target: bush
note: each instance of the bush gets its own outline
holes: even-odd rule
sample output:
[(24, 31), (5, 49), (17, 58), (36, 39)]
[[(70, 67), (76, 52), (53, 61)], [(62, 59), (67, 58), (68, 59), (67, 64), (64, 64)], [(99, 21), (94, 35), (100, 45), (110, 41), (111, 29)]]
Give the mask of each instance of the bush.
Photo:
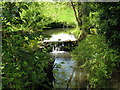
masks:
[(88, 79), (90, 83), (90, 86), (93, 88), (102, 88), (106, 86), (105, 82), (107, 81), (105, 80), (110, 78), (113, 71), (118, 64), (119, 62), (120, 64), (120, 58), (117, 54), (117, 51), (114, 50), (108, 47), (108, 44), (106, 44), (105, 37), (101, 35), (93, 35), (91, 36), (87, 36), (86, 39), (80, 42), (79, 43), (78, 48), (77, 46), (73, 52), (72, 51), (73, 57), (73, 58), (79, 61), (83, 68), (84, 67), (88, 72)]
[[(43, 68), (47, 68), (49, 63), (53, 59), (50, 59), (49, 55), (43, 50), (35, 50), (34, 48), (36, 47), (37, 43), (36, 44), (38, 36), (35, 34), (34, 36), (34, 33), (28, 33), (22, 32), (21, 34), (18, 30), (17, 32), (11, 32), (3, 33), (3, 45), (2, 60), (3, 58), (2, 66), (3, 70), (2, 68), (3, 89), (16, 89), (31, 88), (35, 89), (36, 88), (48, 88), (49, 86), (48, 84), (49, 80), (46, 75), (48, 74), (46, 72), (45, 74), (45, 69)], [(38, 33), (37, 34), (40, 36)]]

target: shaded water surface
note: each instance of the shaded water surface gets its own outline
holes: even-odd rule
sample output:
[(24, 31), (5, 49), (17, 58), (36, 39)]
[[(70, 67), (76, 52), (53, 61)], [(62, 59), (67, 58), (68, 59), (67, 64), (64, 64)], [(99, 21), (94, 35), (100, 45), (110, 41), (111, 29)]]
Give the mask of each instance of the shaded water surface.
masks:
[[(58, 46), (57, 44), (54, 45), (52, 51), (51, 53), (50, 51), (50, 53), (55, 60), (54, 63), (54, 67), (53, 72), (55, 80), (53, 83), (54, 88), (85, 88), (87, 87), (87, 83), (85, 77), (86, 79), (86, 73), (81, 69), (77, 66), (77, 62), (71, 58), (71, 56), (69, 52), (64, 51), (61, 47), (64, 47), (64, 43), (62, 43), (62, 44)], [(46, 33), (49, 34), (47, 33), (51, 34), (51, 38), (48, 38), (47, 40), (47, 38), (43, 41), (48, 42), (60, 42), (69, 41), (73, 41), (77, 40), (74, 36), (74, 35), (66, 33), (67, 30), (69, 30), (69, 28), (67, 29), (58, 29), (57, 28), (58, 32), (54, 30), (47, 30)], [(53, 32), (55, 33), (52, 33)]]
[[(89, 85), (87, 81), (86, 80), (86, 72), (77, 65), (78, 64), (77, 61), (73, 60), (71, 57), (70, 53), (65, 51), (62, 51), (64, 50), (60, 48), (65, 45), (63, 43), (61, 46), (57, 46), (56, 43), (53, 47), (53, 49), (51, 53), (50, 51), (51, 56), (55, 59), (54, 64), (53, 74), (55, 79), (55, 81), (53, 83), (54, 88), (88, 88), (88, 84)], [(49, 30), (48, 32), (48, 29), (45, 33), (50, 35), (53, 37), (43, 40), (46, 41), (50, 42), (54, 41), (58, 41), (57, 42), (61, 41), (61, 42), (69, 40), (73, 41), (77, 39), (73, 36), (75, 35), (67, 34), (64, 32), (67, 30), (69, 30), (69, 28), (67, 29), (63, 29)], [(110, 82), (108, 86), (108, 88), (120, 88), (120, 80), (119, 73), (115, 73), (115, 74), (111, 80), (108, 82)]]
[(86, 79), (86, 73), (77, 66), (77, 62), (73, 60), (68, 52), (58, 51), (60, 52), (52, 53), (51, 53), (53, 57), (54, 55), (55, 60), (54, 64), (55, 66), (53, 70), (54, 75), (55, 79), (54, 83), (53, 81), (54, 88), (85, 88), (87, 87), (87, 83), (85, 77)]

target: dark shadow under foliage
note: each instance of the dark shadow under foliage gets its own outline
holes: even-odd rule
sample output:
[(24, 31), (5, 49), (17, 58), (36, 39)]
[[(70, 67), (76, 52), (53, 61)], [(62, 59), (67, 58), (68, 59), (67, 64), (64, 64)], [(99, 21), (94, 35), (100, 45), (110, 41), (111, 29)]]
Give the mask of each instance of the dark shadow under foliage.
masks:
[[(33, 45), (33, 47), (29, 46), (29, 42), (31, 45), (31, 40), (33, 44), (35, 43), (37, 39), (34, 38), (39, 36), (36, 35), (40, 35), (41, 31), (40, 33), (36, 32), (38, 33), (23, 32), (19, 31), (17, 32), (11, 32), (3, 33), (3, 57), (2, 55), (3, 63), (3, 68), (2, 72), (3, 72), (2, 76), (3, 84), (3, 89), (8, 89), (6, 88), (13, 89), (21, 89), (30, 88), (34, 89), (43, 88), (52, 88), (52, 82), (53, 78), (51, 81), (52, 73), (50, 78), (49, 76), (52, 71), (52, 67), (50, 71), (49, 69), (53, 65), (53, 61), (50, 57), (45, 51), (41, 49), (37, 49), (36, 45)], [(49, 71), (47, 71), (48, 69)]]

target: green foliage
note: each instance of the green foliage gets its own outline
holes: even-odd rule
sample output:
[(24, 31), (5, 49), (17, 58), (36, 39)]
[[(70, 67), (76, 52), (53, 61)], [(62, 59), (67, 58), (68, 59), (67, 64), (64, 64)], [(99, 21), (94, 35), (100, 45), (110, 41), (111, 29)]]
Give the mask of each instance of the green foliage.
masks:
[(49, 62), (52, 62), (52, 60), (46, 51), (44, 47), (44, 49), (39, 49), (37, 48), (38, 42), (39, 41), (40, 43), (44, 36), (43, 36), (41, 28), (43, 28), (46, 24), (48, 19), (44, 17), (41, 13), (41, 8), (39, 4), (37, 3), (16, 2), (3, 2), (2, 5), (3, 11), (2, 15), (3, 39), (2, 37), (3, 42), (2, 49), (3, 49), (2, 54), (2, 78), (3, 84), (2, 82), (3, 88), (4, 89), (19, 89), (30, 88), (34, 89), (41, 88), (48, 88), (50, 84), (50, 81), (48, 77), (48, 73), (46, 73), (45, 68), (48, 68)]
[(93, 28), (91, 28), (90, 31), (91, 34), (97, 34), (97, 29)]
[(73, 10), (72, 9), (72, 8), (69, 3), (65, 2), (51, 2), (53, 3), (49, 2), (45, 2), (41, 4), (43, 4), (43, 11), (44, 9), (43, 13), (45, 17), (50, 17), (52, 19), (52, 23), (53, 21), (55, 26), (57, 23), (62, 23), (64, 27), (65, 26), (70, 26), (75, 27), (77, 22), (76, 22)]
[(7, 28), (9, 25), (9, 29), (7, 30), (11, 29), (11, 25), (14, 26), (16, 26), (22, 29), (23, 27), (27, 28), (24, 30), (36, 30), (49, 27), (53, 27), (54, 28), (56, 24), (56, 28), (58, 23), (58, 27), (68, 26), (75, 27), (76, 25), (75, 26), (76, 21), (74, 15), (74, 13), (71, 7), (68, 3), (64, 3), (58, 2), (60, 3), (56, 2), (56, 3), (51, 2), (53, 3), (47, 2), (33, 2), (35, 3), (28, 2), (30, 3), (22, 2), (4, 2), (6, 3), (2, 3), (3, 12), (2, 19), (3, 23), (2, 21), (3, 28)]
[(80, 61), (79, 62), (82, 66), (83, 67), (87, 70), (89, 75), (88, 74), (88, 79), (92, 88), (102, 88), (106, 86), (106, 79), (110, 78), (110, 76), (115, 68), (120, 62), (120, 57), (116, 54), (118, 53), (114, 50), (109, 48), (105, 41), (105, 37), (101, 35), (95, 35), (91, 36), (87, 36), (85, 40), (80, 42), (78, 48), (77, 46), (73, 52), (73, 56), (76, 60)]
[[(88, 35), (85, 40), (80, 42), (78, 47), (73, 51), (73, 57), (87, 70), (89, 75), (88, 78), (88, 79), (90, 82), (91, 87), (96, 88), (96, 87), (101, 88), (105, 87), (106, 83), (106, 79), (110, 78), (111, 75), (114, 70), (114, 69), (119, 68), (120, 64), (120, 59), (119, 55), (120, 47), (119, 40), (120, 42), (120, 32), (119, 28), (120, 24), (119, 25), (120, 19), (120, 14), (119, 16), (120, 7), (120, 3), (118, 2), (114, 3), (112, 2), (106, 3), (108, 2), (96, 3), (88, 2), (90, 3), (81, 3), (80, 9), (81, 8), (83, 9), (82, 14), (79, 19), (82, 19), (82, 24), (80, 28), (84, 31), (89, 33), (90, 34), (102, 34), (101, 36), (99, 35), (90, 36)], [(79, 11), (78, 14), (80, 14)], [(78, 8), (77, 10), (79, 10)]]
[(76, 29), (69, 30), (70, 34), (72, 34), (78, 39), (81, 33), (82, 32), (78, 29), (80, 28), (74, 28)]
[(91, 27), (97, 28), (97, 32), (100, 33), (104, 34), (106, 37), (107, 43), (109, 43), (109, 46), (117, 50), (120, 50), (120, 46), (119, 48), (120, 44), (118, 43), (120, 40), (120, 32), (119, 28), (120, 24), (119, 21), (120, 23), (120, 17), (119, 13), (120, 9), (120, 2), (111, 2), (107, 3), (90, 3), (90, 8), (91, 8), (89, 16), (91, 25), (93, 26)]
[[(13, 89), (13, 88), (17, 89), (28, 88), (37, 88), (42, 87), (46, 88), (46, 81), (49, 82), (47, 76), (46, 78), (47, 72), (46, 74), (44, 68), (47, 67), (48, 67), (48, 65), (47, 63), (51, 62), (49, 55), (48, 56), (46, 52), (39, 50), (35, 50), (36, 44), (37, 39), (35, 38), (39, 36), (33, 35), (35, 33), (30, 33), (25, 32), (21, 34), (21, 33), (18, 32), (17, 34), (15, 33), (4, 33), (3, 36), (3, 54), (2, 58), (3, 60), (3, 66), (2, 64), (3, 70), (2, 69), (3, 78), (2, 76), (3, 82), (3, 88), (8, 88)], [(38, 35), (38, 32), (37, 33)]]
[[(39, 2), (30, 3), (32, 2), (2, 2), (2, 15), (1, 20), (2, 18), (3, 38), (3, 53), (2, 51), (3, 62), (2, 66), (3, 72), (3, 88), (8, 88), (12, 89), (14, 88), (18, 89), (29, 88), (48, 87), (48, 81), (47, 74), (44, 69), (48, 66), (48, 62), (52, 61), (51, 60), (49, 56), (48, 56), (46, 52), (46, 48), (38, 50), (36, 47), (39, 40), (41, 43), (41, 41), (44, 37), (42, 34), (42, 28), (50, 27), (54, 27), (57, 25), (61, 27), (66, 26), (70, 26), (74, 27), (76, 23), (75, 16), (74, 18), (74, 13), (69, 3), (63, 2), (52, 2), (54, 3), (43, 2), (37, 3)], [(98, 35), (91, 36), (87, 36), (85, 40), (80, 42), (78, 47), (73, 51), (74, 58), (79, 61), (82, 66), (86, 68), (86, 69), (89, 73), (88, 79), (90, 82), (91, 87), (105, 87), (105, 79), (108, 79), (116, 66), (120, 63), (119, 54), (114, 50), (108, 47), (113, 47), (117, 50), (120, 50), (120, 43), (119, 45), (120, 37), (119, 27), (120, 17), (119, 13), (120, 9), (120, 3), (85, 3), (82, 8), (87, 11), (83, 12), (82, 18), (80, 14), (81, 14), (79, 9), (77, 9), (78, 13), (81, 18), (79, 18), (80, 20), (82, 19), (82, 29), (84, 29), (88, 30), (91, 28), (96, 28), (91, 30), (95, 35), (97, 31), (98, 32), (104, 34), (106, 37)], [(76, 31), (71, 33), (75, 33), (79, 35), (81, 33), (76, 30)], [(107, 38), (108, 44), (106, 44), (106, 40)], [(79, 4), (81, 3), (75, 3), (75, 5)]]
[[(6, 30), (10, 30), (12, 26), (13, 27), (18, 27), (22, 29), (20, 30), (36, 30), (40, 29), (45, 28), (46, 25), (50, 23), (51, 23), (52, 19), (51, 21), (51, 18), (44, 16), (42, 8), (42, 4), (37, 2), (32, 3), (20, 2), (21, 3), (15, 2), (7, 2), (2, 4), (3, 6), (2, 5), (3, 10), (2, 13), (3, 11), (2, 16), (2, 24), (4, 29)], [(24, 28), (26, 29), (23, 29)]]

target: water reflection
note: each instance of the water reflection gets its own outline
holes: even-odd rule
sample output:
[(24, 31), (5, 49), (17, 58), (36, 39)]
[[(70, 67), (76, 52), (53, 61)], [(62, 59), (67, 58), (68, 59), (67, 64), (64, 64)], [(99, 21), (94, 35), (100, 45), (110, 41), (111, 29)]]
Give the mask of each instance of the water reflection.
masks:
[(68, 52), (64, 52), (62, 53), (55, 53), (53, 54), (52, 52), (52, 54), (55, 58), (54, 66), (55, 64), (55, 66), (53, 70), (54, 76), (55, 77), (54, 88), (85, 88), (87, 87), (86, 78), (85, 80), (86, 73), (81, 71), (81, 69), (75, 65), (77, 65), (77, 62), (71, 59), (71, 57), (69, 53)]
[(64, 33), (60, 33), (60, 34), (55, 35), (57, 34), (53, 34), (49, 40), (44, 40), (44, 42), (50, 42), (55, 41), (53, 42), (57, 41), (55, 42), (60, 41), (70, 41), (68, 40), (72, 41), (76, 41), (77, 40), (74, 36), (74, 35)]
[[(55, 82), (53, 82), (54, 88), (88, 88), (88, 82), (86, 80), (86, 72), (77, 66), (81, 64), (80, 62), (77, 62), (72, 59), (71, 58), (70, 54), (68, 52), (62, 51), (60, 51), (64, 49), (61, 49), (62, 46), (65, 46), (63, 42), (61, 46), (61, 47), (56, 45), (53, 48), (53, 52), (50, 53), (55, 60), (54, 64), (55, 66), (53, 70), (54, 75), (55, 79)], [(46, 31), (46, 33), (52, 35), (52, 37), (48, 40), (45, 41), (50, 41), (50, 42), (54, 41), (58, 41), (61, 42), (67, 40), (75, 40), (74, 36), (72, 35), (66, 34), (62, 32), (63, 33), (58, 34), (58, 32), (59, 31), (61, 31), (61, 29), (57, 29), (57, 30), (53, 30)], [(116, 72), (113, 79), (111, 79), (110, 84), (109, 82), (107, 88), (120, 88), (120, 79), (119, 77), (120, 73), (116, 74)], [(48, 32), (50, 31), (50, 33)], [(58, 31), (56, 32), (54, 31)]]

